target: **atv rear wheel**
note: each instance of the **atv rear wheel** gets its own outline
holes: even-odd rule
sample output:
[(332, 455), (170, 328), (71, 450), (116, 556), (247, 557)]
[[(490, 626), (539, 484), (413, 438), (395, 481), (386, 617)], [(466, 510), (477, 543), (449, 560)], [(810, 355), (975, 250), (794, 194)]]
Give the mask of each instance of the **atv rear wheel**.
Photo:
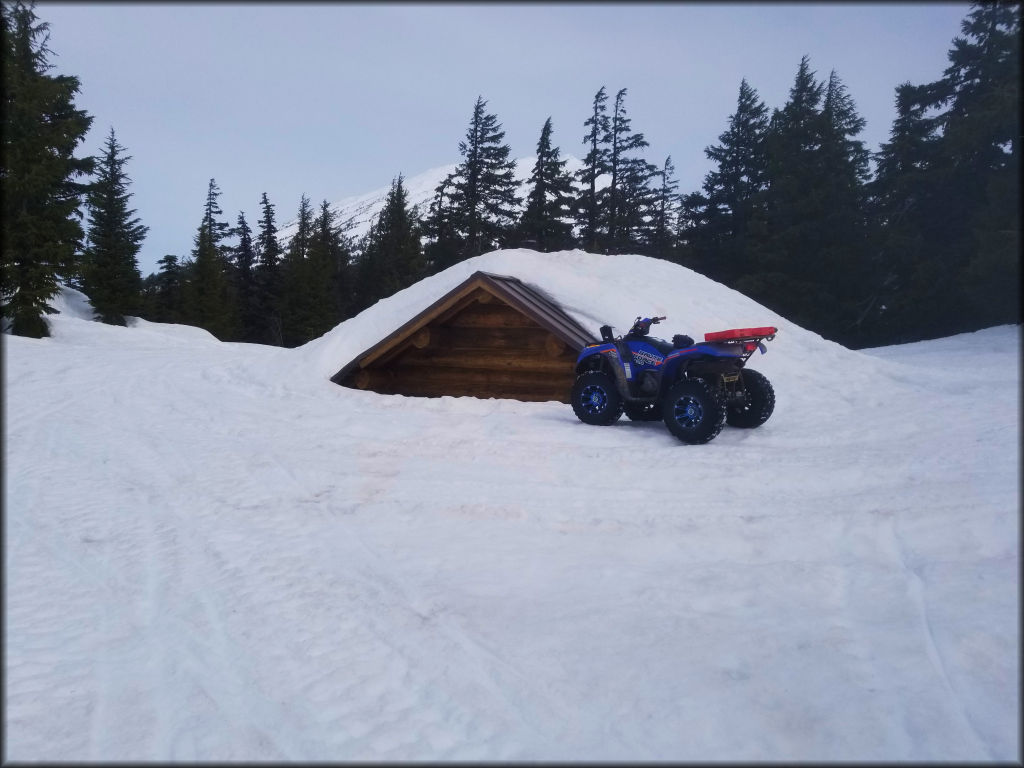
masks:
[(775, 400), (774, 390), (768, 379), (757, 371), (749, 369), (742, 369), (741, 374), (744, 391), (744, 399), (736, 403), (730, 403), (727, 409), (726, 421), (731, 426), (745, 428), (755, 428), (766, 422), (774, 410)]
[(684, 443), (699, 444), (707, 443), (719, 434), (725, 424), (726, 412), (725, 403), (717, 391), (713, 389), (702, 379), (685, 379), (673, 385), (668, 391), (662, 403), (662, 417), (669, 431)]
[(627, 417), (632, 421), (654, 421), (661, 420), (662, 416), (658, 403), (638, 403), (624, 402), (624, 411)]
[(605, 373), (597, 371), (582, 374), (577, 377), (571, 392), (571, 403), (574, 411), (578, 418), (585, 423), (595, 425), (608, 425), (619, 419), (623, 411), (623, 402), (613, 380)]

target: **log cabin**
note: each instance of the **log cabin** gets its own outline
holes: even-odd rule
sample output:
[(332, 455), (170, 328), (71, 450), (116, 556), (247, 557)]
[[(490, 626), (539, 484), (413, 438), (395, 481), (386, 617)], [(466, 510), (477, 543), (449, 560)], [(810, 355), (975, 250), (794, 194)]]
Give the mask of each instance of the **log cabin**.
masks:
[(330, 380), (340, 385), (387, 394), (433, 397), (448, 395), (514, 399), (525, 401), (569, 401), (576, 359), (583, 347), (598, 340), (540, 290), (513, 277), (477, 271), (441, 298), (340, 369)]

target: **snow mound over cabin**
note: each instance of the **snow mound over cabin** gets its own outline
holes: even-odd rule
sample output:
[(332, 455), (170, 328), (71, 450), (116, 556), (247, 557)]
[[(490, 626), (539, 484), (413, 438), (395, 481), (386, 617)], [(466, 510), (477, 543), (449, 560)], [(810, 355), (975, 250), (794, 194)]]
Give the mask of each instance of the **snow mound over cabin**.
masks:
[(298, 348), (317, 375), (330, 377), (343, 364), (396, 329), (478, 271), (515, 277), (546, 294), (599, 340), (600, 325), (611, 324), (618, 335), (628, 330), (636, 316), (667, 316), (667, 320), (652, 328), (652, 335), (670, 337), (675, 333), (687, 333), (700, 341), (705, 331), (773, 324), (780, 329), (780, 338), (787, 337), (805, 349), (825, 350), (838, 346), (789, 322), (740, 293), (684, 267), (663, 260), (637, 255), (597, 255), (578, 250), (542, 253), (526, 249), (507, 249), (484, 254), (460, 263), (380, 301), (321, 337)]
[(782, 413), (795, 401), (789, 394), (801, 390), (801, 398), (842, 395), (837, 407), (852, 400), (845, 393), (861, 388), (870, 393), (875, 378), (910, 381), (917, 373), (905, 369), (899, 359), (885, 360), (843, 347), (797, 325), (742, 294), (685, 267), (664, 260), (638, 255), (599, 255), (577, 250), (543, 253), (525, 249), (505, 249), (469, 259), (421, 281), (377, 303), (296, 350), (313, 377), (329, 378), (348, 362), (438, 300), (477, 271), (516, 277), (549, 296), (598, 340), (600, 325), (611, 324), (617, 335), (627, 331), (636, 316), (664, 316), (668, 319), (652, 328), (652, 335), (669, 339), (676, 333), (685, 333), (700, 341), (706, 332), (742, 327), (775, 326), (780, 331), (774, 340), (766, 343), (767, 354), (755, 353), (748, 365), (764, 373), (774, 383)]

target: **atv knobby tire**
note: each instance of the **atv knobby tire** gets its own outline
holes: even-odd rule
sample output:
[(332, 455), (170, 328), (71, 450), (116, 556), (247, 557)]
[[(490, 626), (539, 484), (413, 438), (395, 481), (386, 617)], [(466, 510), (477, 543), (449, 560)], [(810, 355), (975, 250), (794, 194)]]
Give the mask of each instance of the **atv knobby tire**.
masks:
[(608, 425), (619, 419), (623, 412), (623, 401), (611, 377), (604, 372), (588, 372), (578, 376), (572, 388), (571, 403), (574, 411), (578, 418), (585, 423), (595, 425)]
[(773, 387), (765, 376), (754, 370), (748, 369), (742, 369), (741, 374), (744, 391), (744, 400), (736, 404), (730, 403), (727, 409), (726, 421), (731, 426), (745, 428), (756, 428), (766, 422), (774, 410), (775, 398)]
[(726, 416), (726, 405), (720, 394), (702, 379), (683, 379), (670, 387), (662, 403), (662, 417), (669, 431), (683, 442), (690, 444), (704, 444), (715, 438), (724, 427)]
[(624, 403), (624, 411), (627, 417), (632, 421), (657, 421), (662, 419), (661, 410), (658, 403), (632, 403), (628, 401)]

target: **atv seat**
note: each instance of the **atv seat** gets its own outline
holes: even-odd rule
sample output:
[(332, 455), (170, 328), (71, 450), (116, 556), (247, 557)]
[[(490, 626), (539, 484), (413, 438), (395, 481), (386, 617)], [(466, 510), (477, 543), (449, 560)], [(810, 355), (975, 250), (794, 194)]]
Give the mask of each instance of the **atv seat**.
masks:
[(637, 336), (629, 333), (624, 339), (628, 341), (642, 341), (654, 347), (660, 353), (665, 356), (674, 350), (672, 343), (656, 338), (648, 336)]

